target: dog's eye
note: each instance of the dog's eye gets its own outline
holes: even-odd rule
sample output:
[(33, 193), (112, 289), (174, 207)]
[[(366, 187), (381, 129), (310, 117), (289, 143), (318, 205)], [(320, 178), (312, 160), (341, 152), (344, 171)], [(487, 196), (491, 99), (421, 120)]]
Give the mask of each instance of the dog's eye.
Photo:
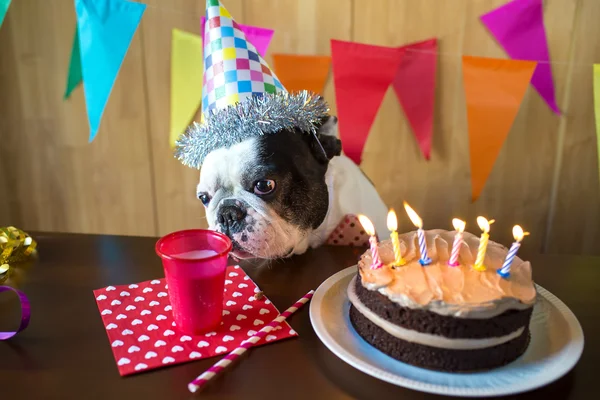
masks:
[(210, 202), (211, 198), (208, 194), (204, 193), (200, 193), (199, 195), (198, 193), (198, 199), (206, 206), (208, 206), (209, 202)]
[(257, 181), (254, 187), (254, 193), (258, 195), (265, 195), (270, 193), (274, 191), (276, 186), (274, 180), (261, 180)]

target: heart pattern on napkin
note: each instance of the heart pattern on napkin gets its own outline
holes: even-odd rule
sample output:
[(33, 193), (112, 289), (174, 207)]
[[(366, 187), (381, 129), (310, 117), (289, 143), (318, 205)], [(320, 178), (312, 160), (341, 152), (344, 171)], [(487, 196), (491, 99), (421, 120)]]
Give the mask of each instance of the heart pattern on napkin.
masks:
[[(264, 295), (260, 300), (254, 297), (260, 290), (238, 265), (227, 267), (226, 275), (223, 317), (221, 327), (215, 331), (200, 335), (190, 335), (179, 332), (173, 318), (168, 293), (168, 287), (163, 279), (118, 286), (111, 286), (93, 291), (98, 307), (120, 375), (124, 376), (195, 360), (227, 354), (280, 314), (277, 309)], [(257, 346), (296, 336), (298, 335), (285, 321), (265, 338), (258, 342)]]

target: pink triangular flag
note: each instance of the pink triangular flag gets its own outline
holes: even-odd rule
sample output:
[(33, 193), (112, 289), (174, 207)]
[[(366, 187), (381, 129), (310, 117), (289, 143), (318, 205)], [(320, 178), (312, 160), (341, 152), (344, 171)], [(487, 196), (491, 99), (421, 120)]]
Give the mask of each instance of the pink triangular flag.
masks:
[(552, 75), (549, 52), (543, 17), (542, 0), (514, 0), (480, 17), (483, 23), (512, 59), (537, 61), (538, 65), (533, 76), (531, 83), (554, 112), (560, 114), (556, 101), (554, 84)]
[[(274, 30), (266, 28), (259, 27), (239, 24), (241, 30), (246, 34), (247, 40), (255, 46), (259, 54), (264, 57), (268, 49), (271, 40), (274, 34)], [(204, 34), (204, 29), (206, 18), (203, 16), (201, 19), (201, 29), (202, 37)]]
[(432, 141), (437, 59), (437, 39), (432, 39), (408, 45), (402, 47), (405, 51), (393, 82), (394, 89), (412, 129), (419, 146), (425, 158), (429, 161)]
[(371, 128), (384, 97), (398, 70), (403, 53), (403, 49), (336, 40), (332, 38), (331, 45), (332, 66), (340, 134), (343, 153), (360, 166), (362, 158), (362, 153)]

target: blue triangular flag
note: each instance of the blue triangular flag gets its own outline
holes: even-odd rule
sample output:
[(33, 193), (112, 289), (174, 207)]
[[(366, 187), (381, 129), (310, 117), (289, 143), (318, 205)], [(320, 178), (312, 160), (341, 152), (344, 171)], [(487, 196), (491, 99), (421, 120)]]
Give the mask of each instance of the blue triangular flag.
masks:
[(0, 26), (2, 26), (2, 24), (8, 9), (11, 2), (11, 0), (0, 0)]
[(105, 107), (123, 60), (146, 7), (144, 4), (121, 0), (75, 0), (84, 90), (86, 105), (90, 127), (90, 142), (95, 139)]

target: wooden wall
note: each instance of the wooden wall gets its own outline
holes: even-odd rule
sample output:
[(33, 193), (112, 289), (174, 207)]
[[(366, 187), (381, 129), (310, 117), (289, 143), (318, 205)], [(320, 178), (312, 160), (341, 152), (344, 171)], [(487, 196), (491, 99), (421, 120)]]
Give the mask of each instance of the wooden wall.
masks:
[[(531, 87), (479, 201), (471, 204), (467, 126), (461, 68), (461, 54), (506, 58), (503, 51), (479, 22), (477, 17), (508, 0), (325, 0), (224, 0), (226, 6), (239, 23), (275, 28), (276, 32), (268, 53), (330, 54), (330, 38), (382, 45), (400, 45), (436, 36), (440, 41), (432, 161), (424, 162), (393, 92), (388, 91), (367, 143), (362, 166), (389, 205), (401, 209), (402, 200), (408, 200), (424, 218), (427, 227), (449, 227), (453, 216), (464, 216), (475, 233), (475, 216), (482, 214), (497, 219), (492, 231), (492, 238), (510, 244), (512, 224), (519, 223), (532, 232), (525, 245), (547, 252), (600, 254), (600, 196), (592, 96), (592, 63), (600, 61), (599, 0), (547, 0), (544, 11), (559, 105), (565, 116), (556, 117)], [(12, 224), (23, 229), (154, 236), (183, 228), (205, 226), (202, 205), (194, 198), (198, 172), (176, 162), (168, 146), (171, 30), (176, 28), (198, 33), (205, 2), (201, 0), (147, 0), (148, 8), (128, 52), (109, 101), (98, 136), (90, 144), (82, 88), (77, 89), (69, 100), (62, 101), (75, 21), (72, 0), (14, 0), (0, 33), (0, 226)], [(335, 113), (334, 89), (330, 78), (325, 93)], [(401, 224), (408, 230), (408, 220), (402, 215)]]

